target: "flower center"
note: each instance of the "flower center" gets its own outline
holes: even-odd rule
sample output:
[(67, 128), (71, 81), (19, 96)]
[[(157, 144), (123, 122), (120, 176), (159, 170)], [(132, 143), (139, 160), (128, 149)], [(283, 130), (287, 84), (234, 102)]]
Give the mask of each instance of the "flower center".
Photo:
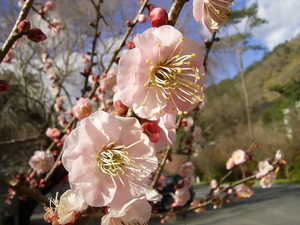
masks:
[(111, 149), (113, 150), (106, 150), (100, 153), (100, 155), (97, 164), (101, 171), (111, 176), (119, 176), (120, 174), (124, 174), (124, 170), (121, 168), (129, 166), (134, 166), (135, 162), (128, 157), (128, 152), (124, 151), (117, 150)]
[[(123, 146), (115, 146), (115, 142), (112, 142), (107, 145), (104, 145), (100, 151), (99, 152), (98, 157), (96, 160), (97, 165), (104, 174), (110, 175), (116, 187), (116, 184), (114, 180), (114, 177), (118, 177), (118, 178), (124, 186), (125, 185), (120, 176), (120, 175), (124, 175), (125, 173), (124, 169), (127, 168), (133, 170), (139, 170), (139, 172), (143, 172), (143, 170), (137, 168), (136, 162), (132, 159), (134, 157), (130, 157), (127, 151), (124, 151), (127, 149), (136, 144), (140, 142), (140, 141), (137, 142), (129, 146), (121, 145)], [(145, 140), (140, 140), (143, 141)]]
[[(149, 59), (145, 62), (152, 64), (150, 67), (149, 80), (143, 85), (149, 87), (149, 89), (153, 89), (154, 87), (159, 103), (164, 103), (159, 99), (163, 98), (166, 100), (171, 100), (174, 106), (173, 110), (178, 110), (180, 115), (182, 113), (178, 108), (174, 100), (175, 95), (179, 99), (184, 102), (190, 102), (192, 105), (202, 100), (202, 96), (198, 94), (201, 86), (196, 83), (200, 78), (198, 72), (198, 68), (191, 66), (191, 62), (189, 60), (196, 57), (196, 54), (194, 53), (187, 55), (181, 55), (182, 49), (181, 47), (178, 55), (174, 55), (174, 53), (178, 48), (180, 43), (184, 41), (183, 36), (178, 43), (170, 57), (166, 60), (155, 65)], [(158, 47), (162, 46), (159, 43), (157, 46)], [(145, 102), (140, 105), (144, 106)]]

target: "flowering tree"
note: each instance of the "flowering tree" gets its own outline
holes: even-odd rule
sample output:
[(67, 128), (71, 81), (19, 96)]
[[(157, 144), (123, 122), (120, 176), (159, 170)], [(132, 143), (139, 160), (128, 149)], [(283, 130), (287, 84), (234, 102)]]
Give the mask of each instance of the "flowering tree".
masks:
[[(178, 212), (193, 210), (199, 214), (204, 213), (206, 204), (213, 204), (216, 208), (232, 198), (250, 197), (253, 192), (252, 187), (255, 181), (260, 180), (262, 187), (269, 187), (275, 178), (278, 170), (285, 162), (281, 151), (277, 151), (274, 160), (261, 161), (254, 173), (225, 187), (223, 183), (236, 167), (245, 167), (251, 160), (254, 142), (247, 151), (235, 150), (225, 166), (228, 172), (220, 181), (211, 180), (211, 191), (205, 198), (186, 204), (191, 198), (189, 190), (192, 184), (195, 167), (189, 159), (200, 143), (201, 128), (194, 125), (197, 113), (202, 109), (204, 100), (206, 61), (211, 45), (206, 45), (206, 52), (200, 44), (184, 35), (174, 27), (187, 1), (183, 0), (173, 1), (168, 14), (164, 8), (151, 4), (146, 0), (140, 2), (138, 11), (133, 20), (127, 20), (123, 23), (126, 28), (125, 34), (120, 38), (121, 28), (108, 26), (123, 16), (115, 17), (111, 16), (122, 11), (126, 5), (120, 5), (117, 1), (106, 4), (102, 0), (78, 1), (78, 15), (84, 15), (83, 19), (68, 21), (64, 15), (71, 12), (63, 8), (64, 1), (36, 3), (32, 0), (17, 2), (21, 8), (19, 16), (9, 36), (3, 44), (0, 53), (0, 60), (9, 71), (15, 70), (22, 75), (24, 92), (30, 92), (30, 100), (43, 106), (45, 124), (41, 127), (51, 142), (46, 150), (38, 149), (29, 159), (30, 170), (25, 174), (2, 173), (0, 177), (1, 182), (11, 188), (7, 200), (8, 204), (16, 194), (20, 197), (20, 222), (27, 224), (36, 204), (41, 203), (46, 207), (45, 220), (53, 224), (88, 224), (96, 212), (104, 212), (101, 224), (146, 224), (156, 210), (154, 204), (162, 199), (157, 191), (164, 185), (161, 173), (170, 156), (171, 149), (175, 147), (176, 133), (181, 126), (192, 135), (194, 140), (187, 143), (187, 161), (182, 164), (178, 172), (180, 179), (176, 185), (176, 190), (168, 212), (159, 215), (162, 223), (172, 221)], [(202, 22), (205, 28), (212, 33), (212, 42), (230, 14), (229, 6), (233, 4), (233, 0), (193, 0), (192, 14), (197, 22)], [(49, 199), (44, 196), (67, 176), (70, 189)], [(42, 87), (28, 88), (28, 72), (33, 79), (39, 75)], [(147, 18), (142, 13), (147, 10), (150, 24), (143, 32), (139, 32), (138, 23), (144, 23)], [(1, 80), (0, 92), (9, 93), (10, 80)], [(33, 27), (33, 23), (47, 27), (48, 31)], [(89, 25), (89, 30), (84, 26), (78, 31), (80, 21)], [(13, 58), (18, 56), (20, 64), (14, 65)], [(75, 96), (79, 87), (81, 97)], [(81, 79), (73, 78), (77, 72)], [(106, 7), (110, 8), (109, 13), (105, 13)], [(23, 43), (25, 35), (29, 41)], [(98, 44), (103, 44), (99, 51)], [(156, 157), (161, 154), (162, 160)], [(83, 4), (84, 11), (79, 7)], [(78, 63), (80, 57), (83, 63)]]

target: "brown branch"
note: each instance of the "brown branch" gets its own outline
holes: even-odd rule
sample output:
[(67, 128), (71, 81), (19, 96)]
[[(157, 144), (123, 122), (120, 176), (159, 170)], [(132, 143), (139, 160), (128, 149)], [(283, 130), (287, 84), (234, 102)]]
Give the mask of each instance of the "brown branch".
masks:
[(17, 39), (21, 38), (23, 36), (17, 32), (17, 27), (20, 22), (26, 18), (31, 8), (34, 1), (35, 0), (27, 0), (24, 4), (21, 10), (18, 18), (9, 36), (2, 47), (0, 51), (0, 64)]
[(176, 23), (179, 15), (185, 3), (186, 3), (190, 0), (174, 0), (172, 4), (170, 10), (168, 14), (168, 24), (174, 26)]
[(39, 136), (23, 138), (21, 139), (13, 139), (8, 141), (4, 141), (0, 142), (0, 146), (13, 145), (19, 145), (24, 143), (37, 141), (41, 140), (45, 140), (48, 138), (44, 135), (39, 135)]
[(30, 188), (27, 186), (20, 184), (19, 180), (15, 179), (11, 174), (4, 174), (0, 173), (0, 183), (16, 191), (17, 194), (21, 196), (24, 195), (28, 196), (29, 197), (43, 205), (45, 205), (45, 206), (49, 204), (49, 200), (37, 189), (34, 189)]

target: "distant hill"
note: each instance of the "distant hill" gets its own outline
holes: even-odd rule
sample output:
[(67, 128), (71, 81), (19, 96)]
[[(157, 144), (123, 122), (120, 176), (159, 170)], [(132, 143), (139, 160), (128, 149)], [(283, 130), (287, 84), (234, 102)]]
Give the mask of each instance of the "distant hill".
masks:
[[(300, 34), (294, 39), (279, 45), (272, 51), (266, 54), (261, 61), (256, 62), (245, 70), (245, 77), (249, 93), (251, 106), (254, 135), (259, 145), (258, 149), (254, 151), (254, 160), (264, 160), (264, 157), (270, 157), (278, 149), (282, 149), (286, 154), (287, 159), (291, 161), (298, 155), (300, 164), (300, 128), (300, 109), (297, 115), (295, 105), (295, 101), (300, 99)], [(197, 123), (202, 129), (202, 139), (200, 142), (202, 149), (199, 153), (198, 161), (200, 173), (209, 178), (221, 174), (225, 167), (225, 162), (234, 150), (239, 149), (247, 150), (252, 143), (249, 133), (245, 105), (244, 94), (241, 83), (240, 76), (238, 75), (232, 79), (226, 79), (217, 84), (212, 85), (206, 88), (206, 98), (204, 109), (197, 113)], [(290, 108), (291, 110), (289, 117), (290, 128), (293, 132), (293, 139), (287, 138), (287, 128), (284, 123), (283, 108)], [(184, 139), (185, 132), (180, 130), (178, 136), (179, 141), (176, 146), (177, 150), (181, 151), (185, 148)], [(256, 167), (257, 163), (252, 166)]]
[[(269, 108), (273, 106), (271, 105), (283, 96), (278, 91), (274, 91), (274, 86), (283, 86), (291, 83), (300, 81), (300, 35), (289, 42), (286, 42), (277, 46), (273, 51), (266, 54), (261, 61), (256, 62), (245, 70), (245, 77), (250, 98), (254, 122), (264, 121), (269, 122), (274, 118), (265, 118)], [(205, 117), (205, 120), (209, 123), (217, 123), (218, 120), (225, 125), (217, 126), (220, 128), (224, 126), (224, 130), (229, 127), (232, 131), (233, 126), (241, 125), (246, 123), (244, 100), (244, 95), (239, 74), (235, 78), (224, 80), (218, 84), (209, 86), (206, 90), (206, 99), (205, 110), (201, 111), (201, 117)], [(206, 122), (203, 123), (208, 125)]]

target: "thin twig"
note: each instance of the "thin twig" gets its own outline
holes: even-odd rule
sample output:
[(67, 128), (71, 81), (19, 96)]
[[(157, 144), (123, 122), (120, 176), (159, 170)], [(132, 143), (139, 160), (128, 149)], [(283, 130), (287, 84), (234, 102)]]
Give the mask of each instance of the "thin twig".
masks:
[(9, 36), (2, 47), (0, 51), (0, 64), (17, 39), (21, 38), (23, 36), (17, 32), (17, 27), (19, 23), (23, 20), (25, 20), (31, 8), (34, 1), (35, 0), (27, 0), (24, 4), (21, 10), (18, 18)]

